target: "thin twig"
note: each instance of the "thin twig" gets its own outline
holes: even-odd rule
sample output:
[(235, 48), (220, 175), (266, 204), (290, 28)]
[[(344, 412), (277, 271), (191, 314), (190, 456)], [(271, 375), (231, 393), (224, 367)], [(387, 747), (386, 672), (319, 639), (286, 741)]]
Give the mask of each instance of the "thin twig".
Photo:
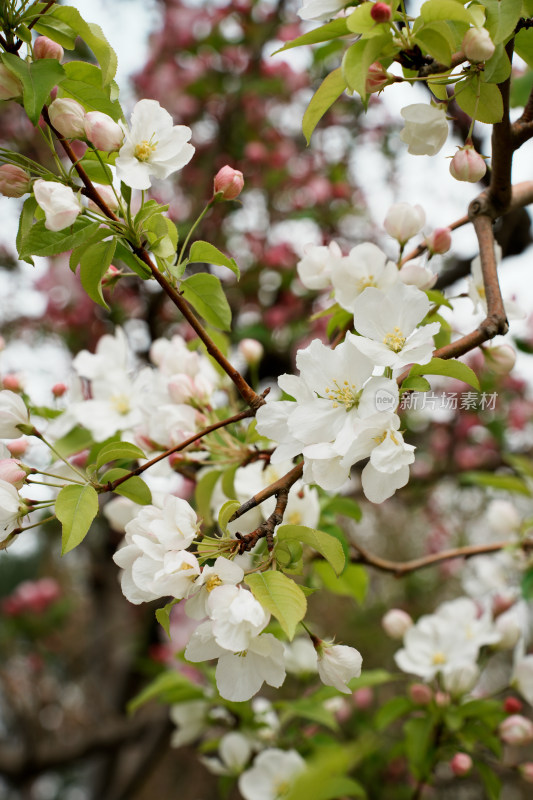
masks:
[(49, 0), (49, 1), (45, 7), (40, 13), (40, 14), (33, 19), (28, 25), (27, 27), (30, 31), (41, 17), (45, 15), (52, 5), (54, 5), (56, 0)]
[(287, 473), (275, 482), (258, 493), (244, 503), (234, 512), (229, 521), (232, 522), (242, 516), (243, 514), (259, 505), (267, 499), (278, 493), (283, 489), (289, 489), (297, 480), (301, 478), (303, 471), (303, 462), (300, 462)]
[(269, 552), (272, 551), (274, 543), (273, 538), (275, 528), (282, 523), (288, 500), (290, 487), (282, 487), (276, 493), (276, 505), (272, 514), (257, 528), (249, 534), (244, 534), (236, 533), (235, 536), (237, 540), (234, 547), (234, 552), (241, 554), (251, 550), (261, 538), (265, 538)]

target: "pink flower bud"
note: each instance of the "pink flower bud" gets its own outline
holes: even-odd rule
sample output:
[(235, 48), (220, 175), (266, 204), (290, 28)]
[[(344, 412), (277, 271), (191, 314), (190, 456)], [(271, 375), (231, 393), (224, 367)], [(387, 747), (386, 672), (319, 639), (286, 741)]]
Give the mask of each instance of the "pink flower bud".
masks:
[(450, 227), (449, 227), (435, 229), (426, 239), (426, 245), (431, 254), (443, 254), (449, 251), (451, 246), (452, 240)]
[(467, 753), (456, 753), (449, 763), (453, 774), (460, 777), (467, 775), (471, 771), (473, 764), (472, 758)]
[(363, 687), (356, 690), (352, 695), (352, 699), (354, 704), (357, 709), (361, 710), (365, 710), (371, 707), (373, 703), (374, 699), (374, 693), (371, 687)]
[(26, 471), (22, 467), (19, 461), (10, 458), (6, 459), (0, 459), (0, 480), (6, 481), (8, 483), (12, 484), (15, 488), (20, 489), (23, 485), (26, 479), (27, 475)]
[(22, 84), (4, 65), (0, 63), (0, 100), (8, 100), (20, 97), (22, 94)]
[(370, 11), (370, 15), (373, 20), (377, 23), (384, 23), (389, 22), (392, 16), (392, 12), (390, 7), (387, 3), (381, 2), (376, 2), (372, 7)]
[(463, 39), (462, 48), (468, 60), (472, 63), (477, 63), (485, 61), (491, 58), (495, 51), (495, 46), (490, 37), (488, 31), (484, 28), (473, 27), (467, 31)]
[(89, 450), (85, 449), (86, 450), (82, 450), (75, 454), (70, 458), (70, 462), (75, 466), (83, 469), (87, 464), (89, 454)]
[(24, 455), (28, 447), (28, 441), (23, 436), (22, 438), (16, 439), (12, 441), (7, 444), (7, 448), (13, 457)]
[(409, 686), (409, 694), (412, 701), (418, 705), (423, 705), (425, 706), (430, 704), (433, 698), (433, 692), (429, 686), (419, 683)]
[(506, 344), (494, 347), (484, 348), (483, 352), (485, 359), (485, 363), (488, 369), (495, 374), (503, 376), (508, 374), (514, 367), (516, 360), (516, 353), (512, 347)]
[(400, 609), (391, 609), (383, 616), (381, 624), (386, 634), (393, 639), (402, 639), (407, 631), (410, 629), (413, 624), (413, 620), (408, 613)]
[(485, 161), (481, 155), (477, 153), (473, 146), (467, 144), (454, 155), (450, 163), (450, 172), (453, 177), (460, 181), (476, 183), (486, 174), (486, 165)]
[(533, 723), (528, 719), (520, 715), (512, 715), (503, 721), (500, 725), (498, 730), (500, 738), (506, 743), (512, 745), (522, 745), (533, 741)]
[(63, 57), (64, 53), (63, 47), (60, 44), (45, 36), (39, 36), (35, 41), (33, 47), (33, 55), (36, 60), (43, 59), (54, 59), (61, 61)]
[(365, 87), (367, 94), (375, 93), (380, 91), (392, 83), (394, 79), (392, 75), (387, 72), (378, 60), (370, 65), (367, 75)]
[(19, 376), (13, 373), (11, 373), (4, 376), (2, 380), (2, 388), (14, 392), (18, 392), (22, 390), (22, 386), (21, 381)]
[(408, 240), (420, 232), (425, 223), (425, 213), (423, 209), (420, 205), (412, 206), (407, 203), (403, 202), (392, 205), (388, 211), (384, 221), (384, 226), (387, 233), (401, 244), (405, 244)]
[(25, 170), (15, 165), (9, 164), (5, 164), (0, 167), (0, 193), (8, 197), (14, 197), (19, 198), (31, 190), (31, 181), (30, 176)]
[(521, 712), (523, 708), (523, 702), (517, 698), (513, 697), (507, 697), (504, 702), (503, 707), (505, 712), (509, 714), (517, 714)]
[(113, 288), (122, 273), (118, 268), (113, 265), (110, 265), (107, 270), (102, 279), (102, 286), (109, 288)]
[(533, 783), (533, 762), (525, 762), (518, 767), (521, 776), (523, 780), (527, 783)]
[(55, 398), (59, 398), (63, 396), (66, 392), (67, 388), (66, 384), (62, 383), (58, 383), (53, 386), (51, 390), (53, 395)]
[(239, 343), (238, 348), (239, 352), (243, 357), (247, 364), (252, 365), (257, 364), (262, 358), (264, 351), (262, 344), (257, 340), (249, 338), (245, 338)]
[(124, 138), (124, 132), (120, 125), (105, 113), (97, 111), (92, 111), (85, 114), (85, 131), (87, 139), (99, 150), (107, 152), (118, 151), (122, 145)]
[(53, 100), (49, 107), (49, 112), (50, 120), (54, 128), (63, 136), (67, 138), (85, 138), (85, 128), (84, 124), (86, 115), (85, 110), (82, 105), (73, 99), (67, 98)]
[(232, 200), (239, 196), (244, 186), (244, 178), (242, 172), (234, 169), (226, 165), (219, 170), (214, 180), (214, 195), (221, 193), (224, 200)]
[[(116, 211), (119, 207), (119, 202), (115, 193), (110, 185), (100, 184), (93, 183), (93, 185), (104, 202), (111, 211)], [(96, 213), (102, 214), (103, 212), (97, 204), (93, 200), (89, 199), (88, 202), (88, 208)]]

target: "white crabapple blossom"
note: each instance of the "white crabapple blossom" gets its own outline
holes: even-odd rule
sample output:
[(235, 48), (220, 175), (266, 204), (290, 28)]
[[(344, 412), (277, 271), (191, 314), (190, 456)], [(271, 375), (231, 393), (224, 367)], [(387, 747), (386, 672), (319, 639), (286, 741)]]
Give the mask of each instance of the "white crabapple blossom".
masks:
[(155, 100), (143, 99), (136, 104), (132, 112), (130, 129), (126, 131), (123, 145), (115, 162), (119, 179), (132, 188), (142, 190), (148, 189), (152, 185), (151, 178), (164, 179), (187, 164), (194, 154), (194, 147), (189, 143), (192, 133), (190, 128), (182, 125), (174, 126), (172, 116)]
[(216, 586), (210, 593), (207, 600), (207, 610), (212, 623), (212, 633), (217, 644), (224, 649), (236, 652), (245, 650), (250, 643), (251, 639), (259, 635), (268, 623), (270, 616), (249, 590), (239, 586), (228, 584)]
[(15, 486), (8, 482), (0, 479), (0, 542), (5, 541), (9, 534), (18, 527), (21, 519), (29, 510), (19, 495)]
[(22, 398), (17, 394), (8, 390), (2, 390), (0, 393), (0, 438), (5, 439), (19, 439), (21, 432), (18, 426), (29, 424), (29, 412)]
[(303, 285), (307, 288), (314, 290), (326, 289), (331, 287), (332, 275), (333, 269), (343, 258), (341, 249), (336, 242), (332, 242), (327, 246), (306, 245), (304, 248), (304, 255), (297, 264), (297, 269), (298, 275)]
[(317, 653), (317, 668), (320, 679), (326, 685), (335, 687), (339, 691), (345, 694), (351, 694), (351, 690), (347, 684), (353, 678), (360, 677), (362, 665), (362, 656), (355, 648), (345, 645), (336, 645), (330, 642), (318, 641), (314, 643)]
[(244, 571), (239, 565), (222, 556), (218, 556), (213, 566), (205, 565), (201, 573), (195, 580), (190, 589), (186, 606), (186, 614), (194, 619), (204, 619), (208, 614), (207, 601), (212, 591), (219, 586), (228, 584), (235, 586), (244, 579)]
[(408, 145), (408, 152), (413, 155), (436, 155), (441, 149), (448, 138), (448, 124), (443, 107), (420, 103), (415, 103), (401, 109), (401, 115), (406, 122), (400, 134), (400, 139)]
[(385, 290), (394, 285), (398, 280), (398, 270), (395, 264), (373, 243), (366, 242), (353, 247), (348, 255), (335, 262), (332, 266), (331, 277), (335, 299), (342, 307), (353, 313), (353, 304), (356, 298), (368, 287), (373, 287)]
[(285, 751), (277, 748), (268, 748), (257, 755), (251, 768), (241, 775), (238, 782), (239, 790), (244, 800), (279, 800), (288, 794), (290, 788), (297, 776), (304, 772), (306, 765), (304, 760), (300, 754), (294, 750)]
[(423, 291), (430, 289), (435, 285), (438, 275), (432, 271), (429, 267), (425, 266), (417, 259), (412, 259), (402, 266), (398, 273), (398, 279), (407, 285), (411, 285)]
[(437, 674), (464, 667), (465, 664), (476, 663), (479, 648), (473, 640), (469, 640), (458, 634), (456, 621), (433, 615), (422, 616), (405, 634), (403, 648), (396, 652), (395, 659), (397, 666), (404, 672), (416, 675), (427, 681), (433, 680)]
[(208, 725), (208, 719), (209, 703), (205, 700), (199, 699), (172, 705), (169, 710), (169, 715), (176, 728), (171, 737), (170, 746), (178, 748), (193, 743), (203, 734)]
[(389, 208), (384, 221), (384, 228), (389, 235), (403, 245), (410, 239), (418, 234), (422, 229), (426, 220), (424, 209), (419, 205), (412, 206), (411, 204), (404, 202), (400, 202), (395, 204)]
[(46, 181), (38, 178), (33, 185), (33, 189), (36, 201), (45, 214), (45, 227), (49, 230), (55, 232), (60, 231), (72, 225), (82, 211), (82, 207), (79, 194), (74, 192), (70, 187), (54, 181)]
[(417, 327), (429, 311), (430, 303), (426, 295), (415, 287), (398, 282), (386, 292), (370, 287), (354, 302), (354, 325), (360, 336), (351, 338), (354, 346), (380, 366), (390, 367), (394, 370), (401, 369), (412, 363), (427, 364), (431, 359), (434, 347), (433, 337), (440, 331), (440, 323), (436, 322)]
[(303, 0), (303, 5), (297, 13), (302, 20), (326, 20), (332, 17), (347, 5), (343, 0)]
[(243, 770), (250, 758), (253, 751), (252, 740), (247, 736), (237, 731), (231, 731), (222, 736), (218, 745), (218, 751), (219, 757), (209, 757), (205, 756), (201, 758), (202, 762), (211, 773), (215, 775), (239, 775)]
[(115, 563), (124, 570), (121, 577), (122, 592), (131, 603), (138, 604), (168, 596), (183, 598), (188, 592), (192, 583), (200, 573), (200, 567), (194, 555), (186, 551), (196, 536), (198, 528), (196, 513), (185, 500), (170, 495), (165, 498), (162, 508), (151, 505), (143, 507), (132, 521), (126, 524), (125, 544), (113, 555)]

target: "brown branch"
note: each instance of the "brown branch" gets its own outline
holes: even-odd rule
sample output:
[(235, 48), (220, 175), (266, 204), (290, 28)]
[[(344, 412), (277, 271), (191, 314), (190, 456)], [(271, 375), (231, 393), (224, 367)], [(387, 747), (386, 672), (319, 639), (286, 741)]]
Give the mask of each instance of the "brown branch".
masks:
[[(489, 191), (489, 203), (494, 208), (498, 215), (508, 210), (512, 199), (512, 190), (511, 177), (513, 150), (512, 132), (509, 114), (510, 102), (510, 75), (506, 80), (498, 85), (503, 104), (503, 116), (501, 122), (493, 125), (491, 145), (492, 157), (492, 170)], [(514, 49), (514, 37), (506, 46), (506, 52), (511, 63)]]
[(272, 496), (278, 494), (281, 490), (289, 488), (302, 476), (304, 464), (301, 462), (296, 465), (287, 473), (275, 482), (258, 493), (244, 503), (234, 512), (229, 521), (232, 522), (240, 517), (248, 511), (256, 507)]
[(29, 30), (31, 30), (41, 17), (45, 15), (51, 7), (51, 6), (55, 4), (56, 0), (49, 0), (49, 1), (45, 7), (40, 13), (40, 14), (33, 19), (27, 26)]
[[(516, 541), (504, 541), (482, 545), (471, 545), (443, 551), (404, 562), (397, 562), (386, 559), (371, 553), (361, 546), (352, 542), (352, 546), (355, 551), (352, 561), (368, 565), (385, 572), (392, 573), (395, 577), (399, 578), (418, 570), (429, 567), (442, 562), (458, 558), (469, 558), (479, 555), (497, 552), (507, 548), (517, 546)], [(525, 552), (533, 550), (533, 540), (526, 540), (517, 545)]]
[[(407, 262), (423, 254), (427, 249), (427, 245), (424, 241), (415, 248), (412, 251), (402, 258), (400, 265), (403, 266)], [(465, 215), (447, 226), (451, 231), (455, 230), (467, 224), (471, 221), (468, 215)]]
[(245, 534), (235, 533), (236, 541), (233, 547), (233, 551), (242, 554), (252, 549), (261, 538), (266, 538), (268, 551), (271, 552), (274, 544), (273, 537), (275, 528), (282, 523), (288, 500), (289, 492), (292, 484), (279, 489), (276, 493), (276, 504), (274, 512), (257, 528), (249, 534)]
[[(201, 430), (176, 446), (160, 454), (144, 464), (134, 469), (127, 474), (102, 486), (100, 490), (106, 492), (113, 491), (119, 486), (131, 478), (139, 475), (160, 461), (175, 453), (182, 451), (202, 438), (212, 432), (216, 430), (249, 417), (254, 416), (256, 410), (252, 409), (248, 409), (233, 416), (217, 422)], [(261, 397), (265, 396), (269, 390), (268, 388)]]

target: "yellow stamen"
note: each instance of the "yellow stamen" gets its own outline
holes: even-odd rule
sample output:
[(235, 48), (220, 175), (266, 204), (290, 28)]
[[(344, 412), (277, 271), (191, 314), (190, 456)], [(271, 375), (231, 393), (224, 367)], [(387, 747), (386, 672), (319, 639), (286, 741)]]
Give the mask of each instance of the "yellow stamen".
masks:
[(333, 408), (337, 408), (341, 405), (345, 406), (346, 412), (357, 406), (359, 402), (360, 395), (355, 384), (350, 385), (348, 381), (344, 381), (341, 388), (336, 380), (334, 380), (333, 384), (335, 388), (333, 390), (328, 387), (325, 388), (325, 393), (328, 399), (333, 400)]
[(405, 344), (406, 338), (398, 327), (396, 326), (392, 332), (387, 333), (383, 340), (383, 342), (388, 348), (397, 353), (397, 352), (401, 351)]
[(432, 662), (435, 665), (441, 665), (446, 663), (447, 659), (444, 653), (440, 651), (438, 651), (433, 655)]
[(156, 143), (153, 143), (152, 140), (144, 140), (135, 146), (134, 153), (135, 157), (141, 162), (145, 162), (149, 160), (153, 152), (156, 148)]
[(214, 574), (209, 576), (205, 584), (207, 591), (210, 592), (218, 586), (222, 585), (223, 582), (217, 574)]
[(129, 413), (131, 409), (130, 402), (129, 398), (125, 395), (121, 394), (111, 396), (111, 404), (115, 411), (122, 415)]

